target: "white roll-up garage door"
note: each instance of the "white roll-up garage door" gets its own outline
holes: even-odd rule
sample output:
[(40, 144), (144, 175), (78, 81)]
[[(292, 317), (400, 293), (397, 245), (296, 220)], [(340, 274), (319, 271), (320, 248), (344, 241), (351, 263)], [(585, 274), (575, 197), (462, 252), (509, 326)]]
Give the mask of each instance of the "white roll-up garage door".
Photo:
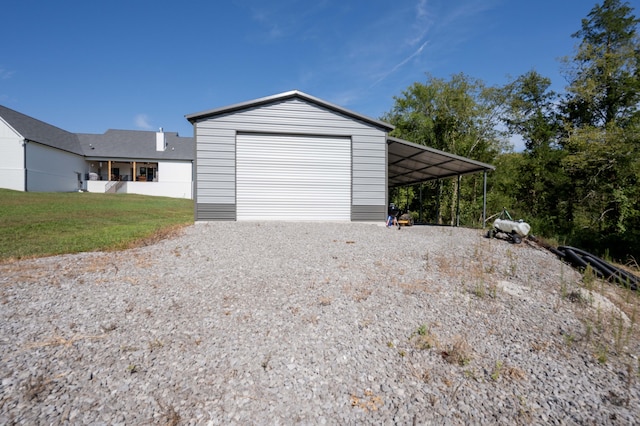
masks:
[(236, 198), (237, 220), (350, 221), (351, 199), (351, 138), (302, 136), (294, 135), (273, 135), (239, 134), (236, 141)]

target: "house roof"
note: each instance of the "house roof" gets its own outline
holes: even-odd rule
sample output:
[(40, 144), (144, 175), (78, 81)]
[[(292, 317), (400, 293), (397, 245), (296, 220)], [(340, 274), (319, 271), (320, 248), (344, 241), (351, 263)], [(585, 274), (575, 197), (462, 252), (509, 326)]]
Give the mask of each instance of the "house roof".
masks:
[(175, 132), (164, 132), (167, 146), (165, 151), (156, 151), (156, 132), (152, 131), (118, 130), (111, 129), (103, 134), (78, 134), (69, 132), (6, 107), (0, 104), (0, 117), (25, 139), (31, 141), (76, 154), (85, 156), (89, 159), (168, 160), (193, 160), (195, 156), (195, 150), (194, 137), (181, 137)]
[(38, 143), (80, 155), (84, 154), (83, 153), (79, 143), (77, 135), (8, 108), (0, 105), (0, 118), (4, 119), (7, 123), (25, 139), (29, 141)]
[(143, 159), (154, 160), (194, 160), (195, 150), (194, 137), (181, 137), (175, 132), (164, 132), (167, 148), (163, 151), (156, 151), (156, 131), (120, 130), (110, 129), (103, 134), (81, 134), (77, 135), (85, 156), (89, 159), (120, 159), (128, 161)]
[(395, 127), (387, 123), (352, 111), (312, 96), (297, 90), (294, 90), (278, 94), (236, 104), (229, 106), (186, 115), (186, 119), (193, 123), (202, 119), (247, 109), (272, 103), (294, 98), (298, 98), (336, 112), (373, 125), (387, 131), (392, 131)]
[(393, 187), (414, 184), (439, 179), (443, 179), (468, 174), (491, 170), (495, 170), (495, 166), (452, 154), (429, 147), (393, 137), (387, 137), (388, 149), (388, 186)]

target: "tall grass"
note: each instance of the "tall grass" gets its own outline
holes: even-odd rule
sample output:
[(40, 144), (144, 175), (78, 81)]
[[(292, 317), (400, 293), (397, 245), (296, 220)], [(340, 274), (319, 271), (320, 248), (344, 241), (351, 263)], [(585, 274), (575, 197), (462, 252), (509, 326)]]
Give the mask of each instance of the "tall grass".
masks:
[(97, 250), (116, 250), (134, 246), (142, 241), (176, 228), (193, 222), (193, 201), (189, 200), (128, 194), (64, 193), (29, 193), (0, 189), (0, 261)]

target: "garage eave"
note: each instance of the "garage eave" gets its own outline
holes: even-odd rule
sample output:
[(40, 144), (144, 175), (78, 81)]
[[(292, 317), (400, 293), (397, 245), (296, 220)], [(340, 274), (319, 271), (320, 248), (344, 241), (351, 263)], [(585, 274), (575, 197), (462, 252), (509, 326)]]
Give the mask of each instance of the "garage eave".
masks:
[(378, 127), (387, 132), (389, 132), (394, 129), (393, 125), (355, 112), (312, 96), (298, 90), (293, 90), (278, 94), (236, 104), (224, 107), (186, 115), (185, 118), (193, 124), (194, 123), (203, 119), (230, 113), (293, 98), (298, 98), (315, 104), (325, 108)]

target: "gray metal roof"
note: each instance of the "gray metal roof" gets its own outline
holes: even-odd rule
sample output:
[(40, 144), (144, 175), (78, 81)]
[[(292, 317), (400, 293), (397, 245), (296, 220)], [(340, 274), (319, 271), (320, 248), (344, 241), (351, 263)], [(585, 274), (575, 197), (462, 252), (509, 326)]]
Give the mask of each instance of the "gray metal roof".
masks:
[(195, 154), (195, 143), (193, 137), (181, 137), (175, 132), (164, 132), (167, 147), (165, 151), (156, 151), (156, 132), (152, 131), (120, 130), (111, 129), (103, 134), (77, 134), (84, 153), (87, 158), (96, 160), (119, 159), (126, 161), (141, 160), (194, 160)]
[(388, 187), (402, 186), (434, 180), (447, 178), (484, 171), (495, 170), (494, 166), (442, 151), (396, 138), (387, 137), (388, 149)]
[(35, 142), (56, 148), (76, 154), (82, 155), (83, 153), (79, 143), (77, 135), (64, 130), (8, 108), (0, 105), (0, 117), (3, 119), (25, 139), (29, 141)]
[(294, 90), (278, 94), (236, 104), (229, 106), (186, 115), (186, 119), (193, 123), (204, 118), (230, 113), (293, 98), (298, 98), (339, 113), (373, 125), (387, 131), (393, 130), (395, 127), (387, 123), (352, 111), (312, 96), (297, 90)]

